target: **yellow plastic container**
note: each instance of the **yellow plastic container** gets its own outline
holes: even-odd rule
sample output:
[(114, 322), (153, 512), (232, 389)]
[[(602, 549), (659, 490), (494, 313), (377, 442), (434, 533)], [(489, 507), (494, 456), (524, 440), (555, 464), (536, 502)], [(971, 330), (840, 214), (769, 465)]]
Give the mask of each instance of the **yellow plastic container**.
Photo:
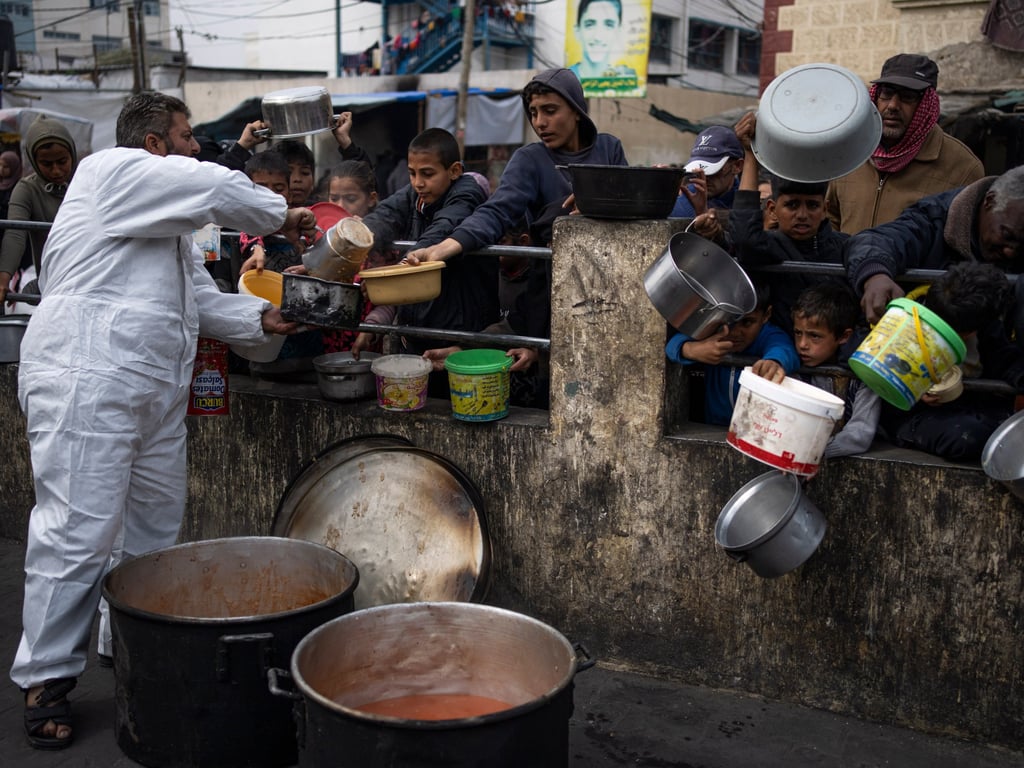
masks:
[(417, 266), (403, 264), (362, 270), (359, 274), (361, 282), (366, 288), (369, 300), (375, 305), (396, 305), (417, 303), (432, 300), (441, 294), (441, 270), (446, 264), (442, 261), (423, 262)]
[(453, 415), (456, 419), (467, 421), (493, 421), (507, 416), (509, 411), (510, 379), (509, 369), (515, 361), (502, 350), (494, 349), (474, 349), (453, 353), (445, 361), (448, 376)]
[(909, 410), (928, 389), (940, 382), (953, 366), (962, 362), (966, 352), (964, 343), (952, 328), (939, 316), (925, 307), (907, 299), (901, 298), (889, 302), (886, 312), (850, 358), (849, 367), (860, 379), (883, 399), (902, 410)]
[(240, 277), (238, 287), (240, 293), (258, 296), (270, 302), (276, 307), (280, 308), (283, 294), (283, 276), (279, 273), (264, 269), (261, 273), (254, 269), (243, 273)]

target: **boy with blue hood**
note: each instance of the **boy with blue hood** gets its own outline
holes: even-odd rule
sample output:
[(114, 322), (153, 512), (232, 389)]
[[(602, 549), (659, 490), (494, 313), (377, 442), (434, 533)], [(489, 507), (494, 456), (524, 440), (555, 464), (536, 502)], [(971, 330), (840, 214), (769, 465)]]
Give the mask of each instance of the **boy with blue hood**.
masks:
[(410, 251), (405, 258), (410, 263), (444, 260), (499, 242), (505, 233), (524, 217), (530, 223), (536, 221), (548, 204), (564, 202), (573, 192), (569, 174), (565, 167), (570, 164), (628, 165), (621, 143), (616, 137), (598, 132), (588, 112), (580, 80), (569, 69), (559, 68), (538, 73), (524, 88), (522, 94), (523, 106), (539, 141), (524, 146), (514, 152), (493, 195), (458, 226), (448, 238), (433, 246)]
[[(41, 115), (33, 121), (25, 134), (23, 143), (34, 172), (20, 179), (12, 191), (8, 208), (8, 219), (18, 221), (53, 222), (78, 163), (77, 151), (68, 129), (56, 119)], [(38, 276), (41, 256), (49, 230), (10, 229), (5, 232), (0, 250), (0, 303), (4, 300), (12, 277), (22, 265), (22, 260), (26, 253), (26, 243), (30, 244), (32, 261)]]

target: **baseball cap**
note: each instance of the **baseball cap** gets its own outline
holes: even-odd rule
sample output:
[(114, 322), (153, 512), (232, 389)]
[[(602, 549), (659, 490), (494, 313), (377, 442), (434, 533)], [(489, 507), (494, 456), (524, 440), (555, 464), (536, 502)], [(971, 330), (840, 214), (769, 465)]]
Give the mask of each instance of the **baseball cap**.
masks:
[(881, 73), (878, 79), (870, 81), (874, 84), (882, 83), (904, 87), (916, 90), (923, 90), (929, 87), (937, 88), (938, 67), (936, 63), (926, 56), (917, 54), (898, 54), (888, 59), (883, 65)]
[(714, 174), (721, 170), (730, 159), (744, 158), (744, 150), (734, 131), (730, 127), (714, 125), (705, 129), (698, 134), (691, 152), (690, 159), (685, 167), (686, 172), (702, 171), (709, 176)]

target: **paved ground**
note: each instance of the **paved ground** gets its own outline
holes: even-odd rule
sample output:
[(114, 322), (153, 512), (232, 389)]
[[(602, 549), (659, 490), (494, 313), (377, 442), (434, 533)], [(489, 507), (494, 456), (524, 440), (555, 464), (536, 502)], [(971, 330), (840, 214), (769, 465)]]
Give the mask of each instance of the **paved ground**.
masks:
[[(570, 768), (620, 768), (624, 766), (655, 768), (882, 768), (1023, 768), (1024, 755), (958, 742), (766, 700), (676, 684), (616, 671), (600, 665), (576, 676), (575, 714), (570, 723)], [(4, 768), (129, 768), (138, 765), (121, 754), (114, 735), (114, 687), (112, 671), (91, 663), (73, 694), (76, 740), (70, 749), (53, 754), (31, 750), (23, 738), (21, 693), (11, 684), (0, 685), (0, 765)], [(23, 547), (18, 543), (0, 541), (0, 662), (5, 676), (17, 645), (20, 629)]]

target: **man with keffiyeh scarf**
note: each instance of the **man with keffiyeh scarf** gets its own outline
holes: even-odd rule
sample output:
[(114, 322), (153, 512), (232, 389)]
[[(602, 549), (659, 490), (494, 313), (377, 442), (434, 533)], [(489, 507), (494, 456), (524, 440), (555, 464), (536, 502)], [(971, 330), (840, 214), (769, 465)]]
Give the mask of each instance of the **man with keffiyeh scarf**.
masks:
[(869, 160), (853, 172), (831, 183), (826, 198), (826, 210), (835, 230), (851, 234), (894, 220), (903, 210), (923, 197), (964, 186), (985, 176), (983, 165), (967, 146), (944, 132), (938, 124), (940, 108), (937, 86), (938, 66), (926, 56), (915, 54), (898, 54), (885, 61), (880, 77), (871, 83), (870, 96), (882, 117), (883, 127), (881, 141)]

